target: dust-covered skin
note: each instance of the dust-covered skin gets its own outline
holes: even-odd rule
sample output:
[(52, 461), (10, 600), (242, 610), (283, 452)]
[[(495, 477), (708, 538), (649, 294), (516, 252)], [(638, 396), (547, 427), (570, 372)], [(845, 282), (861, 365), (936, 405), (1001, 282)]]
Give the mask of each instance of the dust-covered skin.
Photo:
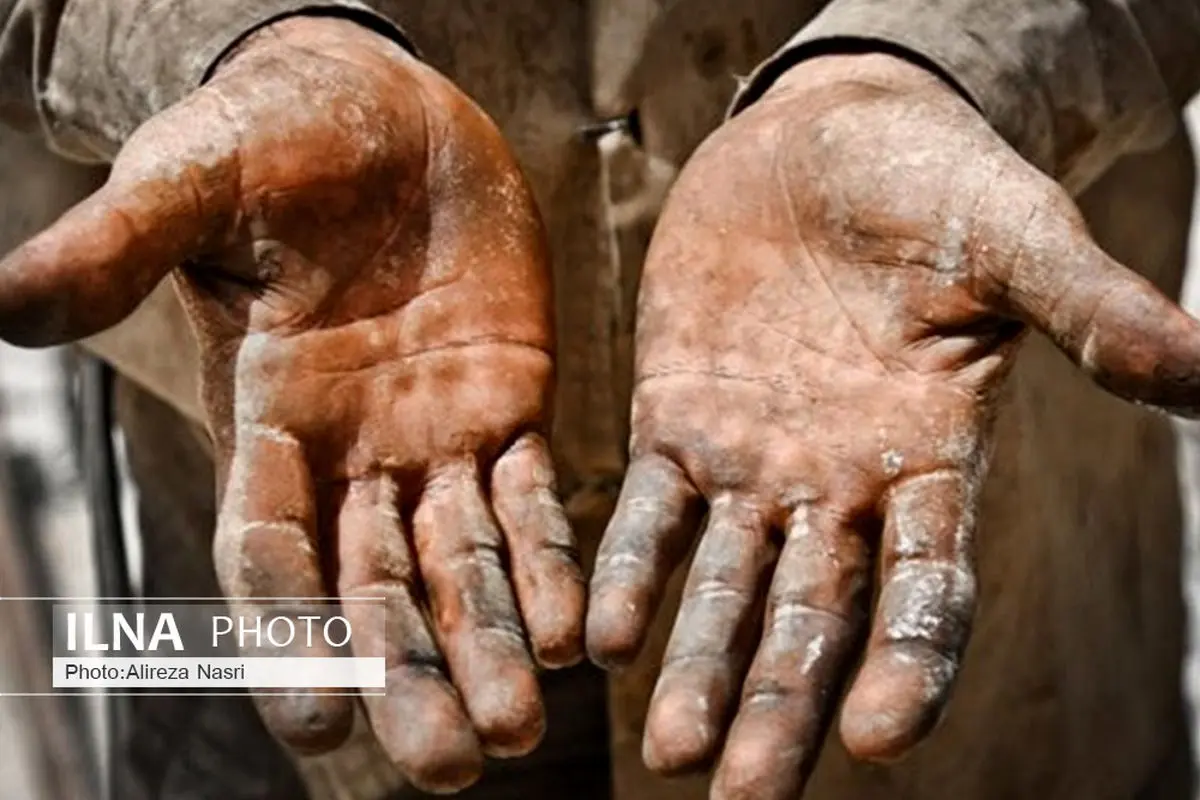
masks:
[(693, 769), (719, 756), (713, 798), (793, 798), (798, 796), (859, 643), (866, 641), (865, 659), (844, 700), (839, 732), (852, 755), (876, 761), (900, 757), (933, 726), (952, 686), (972, 618), (976, 594), (972, 539), (998, 399), (1027, 327), (1043, 332), (1102, 386), (1132, 400), (1188, 412), (1200, 409), (1200, 327), (1140, 277), (1109, 259), (1092, 240), (1064, 190), (1021, 159), (953, 89), (923, 69), (888, 55), (818, 57), (792, 68), (760, 101), (717, 131), (694, 155), (669, 197), (645, 266), (639, 303), (630, 469), (598, 557), (588, 616), (588, 652), (602, 664), (623, 665), (638, 652), (669, 575), (695, 542), (702, 513), (708, 512), (648, 716), (643, 747), (647, 765), (665, 774)]
[[(545, 724), (535, 667), (568, 665), (581, 659), (584, 585), (543, 435), (553, 374), (552, 312), (544, 230), (518, 167), (492, 123), (450, 83), (384, 38), (348, 20), (294, 18), (265, 29), (224, 60), (209, 84), (140, 128), (120, 152), (107, 185), (0, 265), (0, 329), (8, 341), (41, 345), (85, 336), (120, 321), (173, 268), (202, 349), (204, 402), (216, 446), (221, 503), (214, 555), (223, 590), (237, 601), (282, 597), (385, 597), (390, 611), (387, 641), (356, 639), (356, 654), (387, 658), (389, 694), (366, 702), (379, 741), (412, 781), (434, 791), (461, 788), (479, 776), (484, 754), (524, 754), (537, 744)], [(319, 695), (297, 700), (258, 698), (269, 725), (286, 741), (307, 751), (334, 748), (349, 731), (353, 698)]]

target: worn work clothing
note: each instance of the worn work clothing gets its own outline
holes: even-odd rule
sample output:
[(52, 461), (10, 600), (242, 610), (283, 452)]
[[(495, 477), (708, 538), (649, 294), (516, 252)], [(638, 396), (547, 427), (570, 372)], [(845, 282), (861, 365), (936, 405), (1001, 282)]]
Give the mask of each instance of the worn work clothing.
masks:
[[(56, 154), (25, 160), (26, 188), (4, 193), (0, 243), (9, 248), (46, 219), (9, 223), (24, 191), (48, 193), (55, 208), (81, 197), (88, 181), (73, 161), (104, 163), (139, 124), (197, 86), (218, 56), (253, 28), (291, 13), (343, 13), (411, 45), (488, 110), (508, 138), (530, 178), (548, 226), (554, 259), (559, 325), (559, 382), (554, 443), (565, 501), (587, 550), (595, 547), (624, 470), (637, 276), (655, 216), (679, 167), (731, 107), (751, 103), (779, 72), (804, 57), (866, 41), (915, 54), (943, 70), (1020, 152), (1075, 191), (1101, 245), (1174, 295), (1181, 281), (1192, 188), (1192, 152), (1176, 126), (1180, 103), (1197, 88), (1200, 6), (1190, 0), (834, 0), (383, 0), (373, 4), (287, 0), (0, 0), (0, 104), (9, 137), (41, 138)], [(981, 521), (979, 557), (981, 605), (958, 687), (943, 725), (916, 754), (888, 768), (854, 765), (832, 736), (817, 766), (807, 798), (1162, 798), (1186, 796), (1188, 776), (1179, 687), (1182, 617), (1179, 587), (1179, 508), (1171, 433), (1166, 421), (1102, 395), (1040, 339), (1024, 348), (998, 426), (998, 445)], [(164, 399), (182, 416), (197, 419), (195, 349), (170, 289), (162, 287), (134, 318), (90, 344), (132, 380)], [(645, 709), (674, 606), (669, 602), (639, 666), (609, 680), (615, 795), (622, 800), (705, 795), (703, 778), (667, 786), (640, 766), (639, 749)], [(314, 796), (369, 797), (388, 781), (386, 766), (340, 768), (325, 761), (304, 768)], [(183, 497), (186, 488), (151, 471), (142, 490)], [(599, 122), (629, 120), (597, 136)]]

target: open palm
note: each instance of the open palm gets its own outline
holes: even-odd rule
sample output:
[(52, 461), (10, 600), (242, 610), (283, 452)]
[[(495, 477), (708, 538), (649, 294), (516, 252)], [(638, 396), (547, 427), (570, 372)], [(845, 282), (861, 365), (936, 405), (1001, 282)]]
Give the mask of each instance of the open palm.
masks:
[[(356, 655), (386, 657), (389, 694), (366, 703), (380, 742), (412, 780), (427, 788), (459, 788), (478, 777), (484, 752), (505, 756), (526, 752), (540, 739), (545, 721), (534, 667), (570, 665), (582, 656), (583, 581), (564, 514), (554, 496), (554, 472), (543, 433), (553, 377), (551, 296), (543, 228), (518, 167), (491, 121), (453, 86), (389, 41), (348, 21), (295, 19), (265, 30), (224, 63), (210, 83), (141, 127), (124, 146), (105, 187), (6, 260), (0, 270), (0, 318), (7, 338), (37, 344), (81, 337), (118, 322), (171, 270), (201, 347), (203, 399), (216, 446), (221, 501), (214, 556), (223, 590), (238, 603), (277, 597), (386, 597), (389, 628), (384, 638), (356, 641)], [(307, 749), (327, 749), (347, 734), (353, 709), (349, 698), (315, 693), (303, 698), (259, 697), (267, 721), (286, 741)]]
[(718, 798), (795, 798), (818, 747), (830, 706), (865, 634), (867, 653), (842, 707), (841, 734), (851, 754), (876, 759), (898, 757), (930, 729), (949, 693), (970, 628), (976, 593), (972, 540), (999, 394), (1028, 324), (1041, 329), (1103, 386), (1133, 399), (1186, 411), (1200, 409), (1200, 327), (1139, 277), (1110, 260), (1092, 241), (1069, 197), (1010, 149), (969, 105), (934, 75), (889, 55), (824, 57), (794, 67), (763, 99), (720, 129), (695, 153), (669, 198), (649, 253), (640, 293), (630, 469), (599, 554), (588, 621), (588, 650), (603, 663), (622, 663), (638, 652), (666, 581), (695, 541), (701, 511), (708, 511), (650, 709), (643, 748), (648, 765), (665, 773), (695, 768), (722, 752), (712, 795)]

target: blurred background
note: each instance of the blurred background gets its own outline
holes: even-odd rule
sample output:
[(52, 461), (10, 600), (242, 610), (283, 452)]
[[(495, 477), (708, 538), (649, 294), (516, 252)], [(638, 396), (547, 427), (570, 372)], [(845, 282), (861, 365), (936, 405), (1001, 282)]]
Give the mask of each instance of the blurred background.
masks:
[[(88, 484), (88, 460), (97, 458), (95, 436), (90, 444), (84, 432), (99, 427), (86, 418), (82, 401), (88, 382), (102, 379), (97, 363), (73, 348), (28, 352), (0, 344), (0, 598), (0, 692), (0, 758), (0, 795), (9, 800), (92, 799), (104, 781), (102, 754), (109, 724), (101, 695), (34, 697), (15, 695), (50, 691), (46, 639), (49, 604), (20, 599), (43, 597), (95, 597), (113, 592), (100, 581)], [(120, 496), (126, 528), (125, 571), (140, 574), (133, 488), (118, 472), (113, 477), (121, 486)], [(119, 434), (110, 441), (119, 470)]]

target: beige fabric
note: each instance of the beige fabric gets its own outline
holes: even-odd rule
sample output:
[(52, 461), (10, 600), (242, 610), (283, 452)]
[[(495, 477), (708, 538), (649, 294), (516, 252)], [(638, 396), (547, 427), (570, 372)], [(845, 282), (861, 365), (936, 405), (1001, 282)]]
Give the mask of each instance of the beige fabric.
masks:
[[(1178, 688), (1182, 624), (1178, 584), (1179, 518), (1170, 430), (1163, 420), (1100, 395), (1040, 340), (1032, 343), (1020, 361), (999, 429), (1000, 445), (982, 519), (982, 603), (964, 674), (944, 725), (911, 759), (889, 768), (852, 765), (833, 739), (818, 766), (808, 800), (1063, 798), (1183, 797), (1178, 782), (1155, 794), (1151, 779), (1183, 743)], [(548, 225), (555, 259), (560, 327), (560, 390), (554, 443), (570, 514), (594, 546), (624, 470), (634, 301), (638, 274), (656, 212), (673, 177), (702, 138), (719, 124), (743, 77), (811, 19), (821, 4), (792, 0), (381, 0), (374, 8), (400, 23), (426, 59), (478, 100), (498, 120), (529, 174)], [(1178, 137), (1167, 150), (1125, 161), (1090, 189), (1084, 203), (1098, 235), (1109, 250), (1174, 292), (1181, 277), (1191, 183), (1190, 151)], [(93, 77), (56, 72), (45, 113), (52, 133), (70, 128), (92, 153), (104, 152), (141, 116), (182, 93), (205, 69), (195, 60), (153, 73), (166, 55), (111, 61), (115, 73)], [(91, 343), (123, 371), (191, 415), (196, 413), (194, 350), (168, 286), (127, 323)], [(77, 18), (137, 7), (146, 19), (116, 13), (118, 39), (158, 51), (191, 52), (179, 9), (203, 8), (193, 22), (206, 53), (281, 11), (280, 7), (218, 0), (79, 0), (68, 4)], [(640, 738), (645, 706), (673, 608), (666, 608), (640, 666), (611, 680), (618, 800), (705, 797), (704, 779), (666, 784), (640, 767)], [(1151, 103), (1133, 116), (1159, 132), (1148, 141), (1113, 135), (1097, 163), (1110, 163), (1124, 151), (1164, 141), (1162, 90), (1138, 77), (1146, 61), (1133, 55), (1114, 68), (1126, 80), (1146, 88)], [(951, 35), (918, 7), (981, 7), (965, 0), (891, 0), (912, 12), (909, 28), (899, 10), (890, 16), (901, 45), (934, 50)], [(578, 135), (581, 127), (638, 109), (644, 140), (617, 131), (595, 140)], [(12, 10), (5, 36), (16, 37), (14, 19), (58, 20), (49, 1), (0, 2)], [(861, 36), (862, 15), (823, 16), (821, 36)], [(1112, 80), (1093, 61), (1072, 62), (1081, 91)], [(145, 29), (164, 8), (176, 9), (171, 37), (154, 38)], [(1026, 0), (1002, 5), (1007, 9), (1076, 8), (1075, 2)], [(324, 767), (314, 784), (351, 780), (353, 771)], [(994, 38), (1010, 36), (1011, 14), (991, 17)], [(78, 39), (104, 50), (80, 30), (59, 30), (60, 48)], [(1137, 27), (1117, 27), (1112, 43), (1142, 36)], [(1102, 107), (1092, 123), (1107, 131), (1115, 118)], [(1057, 145), (1053, 124), (1031, 148)], [(992, 76), (1001, 84), (1012, 76), (997, 61)], [(62, 114), (77, 85), (85, 100)], [(1129, 4), (1112, 1), (1098, 4), (1127, 13)], [(126, 101), (105, 100), (100, 84)], [(223, 22), (221, 8), (242, 8)]]
[(839, 40), (870, 41), (917, 52), (948, 75), (978, 106), (997, 130), (1029, 160), (1078, 194), (1099, 177), (1121, 154), (1158, 149), (1171, 136), (1178, 122), (1180, 105), (1200, 88), (1200, 5), (1192, 0), (1035, 0), (999, 3), (989, 0), (926, 0), (922, 2), (896, 2), (892, 0), (839, 0), (832, 3), (759, 70), (738, 103), (752, 102), (782, 68)]

